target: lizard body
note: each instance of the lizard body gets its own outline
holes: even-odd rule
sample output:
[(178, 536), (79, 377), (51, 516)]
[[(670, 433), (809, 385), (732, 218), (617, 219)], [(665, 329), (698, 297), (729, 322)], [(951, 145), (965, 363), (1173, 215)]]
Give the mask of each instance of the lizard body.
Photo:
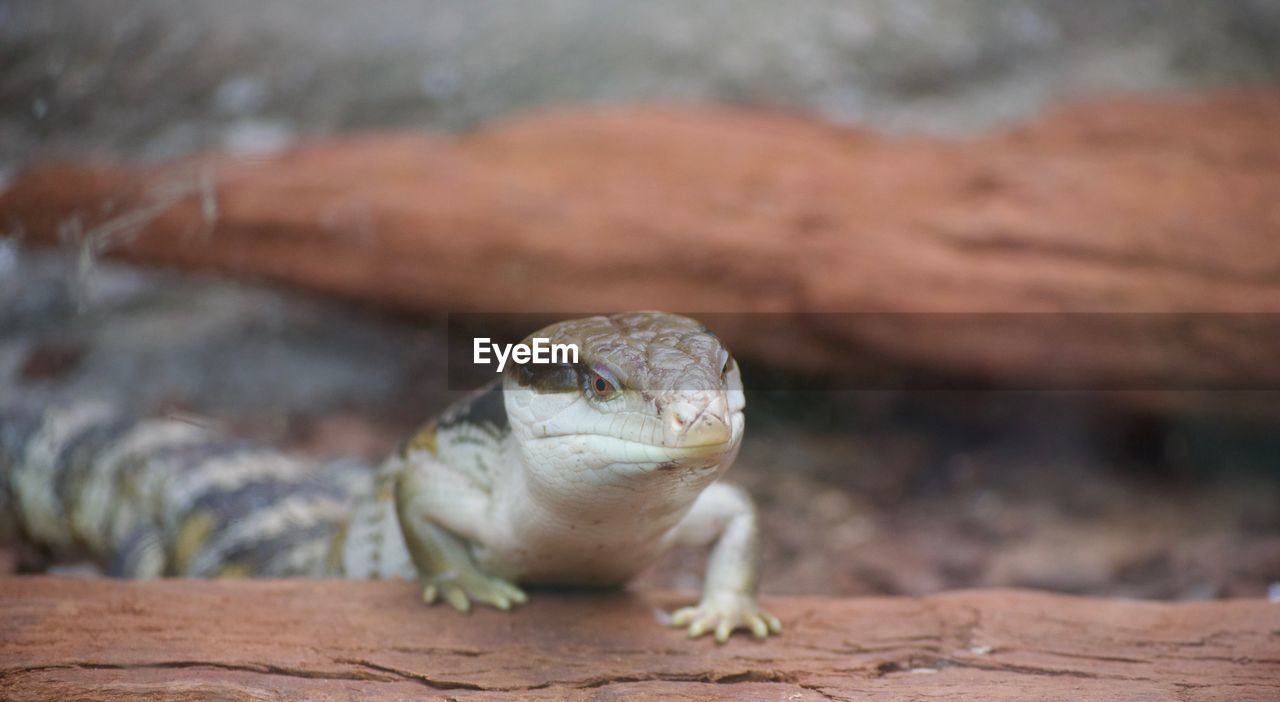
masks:
[(250, 575), (278, 576), (417, 577), (427, 603), (442, 599), (463, 612), (475, 602), (506, 609), (527, 600), (521, 585), (620, 586), (675, 546), (712, 546), (702, 600), (670, 618), (694, 637), (711, 631), (722, 642), (737, 628), (762, 637), (779, 630), (778, 621), (756, 605), (758, 526), (747, 493), (718, 480), (736, 457), (744, 429), (742, 384), (736, 365), (716, 337), (692, 319), (659, 313), (632, 313), (560, 322), (530, 335), (579, 346), (578, 364), (512, 365), (496, 380), (423, 427), (375, 472), (342, 461), (319, 467), (252, 443), (225, 439), (200, 426), (169, 420), (127, 422), (92, 404), (0, 421), (0, 537), (7, 527), (59, 558), (89, 556), (109, 574), (128, 577)]

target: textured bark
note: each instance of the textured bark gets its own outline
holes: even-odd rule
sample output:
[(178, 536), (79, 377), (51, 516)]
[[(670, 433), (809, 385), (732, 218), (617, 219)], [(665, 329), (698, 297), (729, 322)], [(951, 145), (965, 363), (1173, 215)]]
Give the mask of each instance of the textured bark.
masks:
[(530, 604), (510, 614), (484, 609), (466, 615), (421, 605), (410, 582), (132, 582), (45, 578), (0, 579), (0, 697), (7, 699), (279, 699), (488, 699), (515, 692), (520, 699), (754, 699), (769, 700), (920, 699), (1045, 700), (1082, 699), (1275, 700), (1280, 694), (1280, 606), (1258, 600), (1184, 604), (1097, 600), (1021, 591), (971, 591), (920, 598), (771, 598), (766, 602), (787, 624), (783, 636), (761, 643), (742, 636), (721, 647), (655, 624), (655, 611), (680, 601), (670, 595), (537, 593)]
[[(77, 238), (131, 260), (237, 272), (415, 310), (570, 311), (652, 308), (701, 312), (1280, 312), (1280, 92), (1262, 92), (1180, 100), (1115, 100), (1059, 112), (1024, 128), (966, 142), (887, 138), (790, 116), (731, 111), (629, 110), (548, 114), (453, 138), (374, 136), (317, 143), (259, 160), (213, 155), (156, 167), (52, 165), (25, 173), (0, 200), (0, 213), (38, 243)], [(741, 321), (719, 330), (741, 354), (810, 370), (844, 372), (855, 358), (885, 359), (952, 377), (976, 376), (1004, 384), (1133, 389), (1280, 388), (1280, 327), (1273, 318), (1182, 318), (1148, 329), (1123, 316), (1067, 322), (1045, 318), (1033, 329), (1001, 321), (926, 324), (901, 318), (796, 316)]]

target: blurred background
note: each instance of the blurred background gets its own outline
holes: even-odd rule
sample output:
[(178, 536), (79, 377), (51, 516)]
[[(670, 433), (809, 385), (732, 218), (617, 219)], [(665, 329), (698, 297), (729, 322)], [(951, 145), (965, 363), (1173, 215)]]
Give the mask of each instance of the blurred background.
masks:
[(1029, 117), (1052, 102), (1101, 92), (1194, 91), (1219, 86), (1271, 82), (1280, 74), (1280, 4), (1272, 0), (1082, 0), (1068, 3), (1051, 0), (801, 0), (784, 4), (755, 0), (714, 0), (691, 6), (677, 1), (553, 0), (531, 3), (470, 3), (446, 0), (234, 0), (177, 4), (163, 0), (7, 0), (0, 4), (0, 156), (9, 170), (31, 157), (99, 152), (157, 160), (208, 148), (255, 149), (280, 145), (301, 136), (392, 127), (466, 129), (517, 113), (567, 103), (696, 102), (782, 108), (894, 133), (971, 134)]
[[(531, 3), (388, 0), (226, 0), (184, 4), (159, 0), (0, 0), (0, 184), (7, 188), (50, 162), (150, 165), (207, 152), (251, 161), (319, 140), (359, 133), (425, 133), (462, 138), (551, 110), (660, 104), (792, 113), (821, 124), (865, 130), (893, 157), (896, 144), (966, 144), (1035, 122), (1049, 109), (1122, 95), (1191, 101), (1226, 91), (1273, 91), (1280, 76), (1280, 0), (911, 0), (646, 2), (559, 0)], [(743, 358), (750, 395), (748, 441), (733, 475), (757, 496), (767, 525), (764, 589), (775, 594), (918, 594), (956, 587), (1025, 586), (1080, 593), (1177, 599), (1280, 595), (1280, 434), (1275, 391), (1243, 393), (1253, 410), (1234, 412), (1231, 404), (1125, 403), (1099, 393), (1014, 390), (821, 389), (820, 376), (768, 353)], [(0, 403), (37, 407), (93, 396), (142, 414), (179, 410), (215, 417), (231, 429), (318, 456), (351, 455), (375, 462), (402, 437), (457, 395), (445, 389), (447, 305), (380, 305), (273, 287), (224, 270), (222, 275), (100, 260), (97, 250), (30, 245), (51, 240), (14, 207), (0, 219)], [(648, 575), (641, 586), (693, 587), (700, 558), (677, 553)], [(1280, 218), (1271, 208), (1253, 237), (1276, 247)], [(1280, 286), (1275, 269), (1263, 268), (1258, 285)], [(64, 221), (72, 212), (46, 206), (48, 219)]]

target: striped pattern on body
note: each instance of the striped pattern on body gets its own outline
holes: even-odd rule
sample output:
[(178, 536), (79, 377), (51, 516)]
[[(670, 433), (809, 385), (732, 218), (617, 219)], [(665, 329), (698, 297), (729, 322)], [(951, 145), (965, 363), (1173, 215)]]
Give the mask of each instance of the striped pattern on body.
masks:
[(107, 574), (120, 577), (321, 576), (341, 574), (347, 522), (357, 505), (367, 503), (374, 472), (353, 461), (318, 462), (290, 455), (253, 442), (228, 438), (206, 427), (174, 419), (133, 420), (98, 404), (87, 403), (48, 410), (42, 415), (8, 413), (0, 415), (0, 539), (25, 541), (44, 551), (53, 562), (92, 560)]

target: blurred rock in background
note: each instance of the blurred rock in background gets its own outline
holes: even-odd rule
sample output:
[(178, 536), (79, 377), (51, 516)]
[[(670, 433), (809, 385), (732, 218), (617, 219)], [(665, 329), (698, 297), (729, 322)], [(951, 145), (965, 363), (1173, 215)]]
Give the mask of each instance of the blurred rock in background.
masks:
[(256, 151), (276, 149), (302, 134), (390, 127), (461, 129), (523, 111), (560, 103), (681, 102), (726, 103), (804, 111), (896, 132), (968, 134), (1029, 115), (1052, 102), (1089, 93), (1175, 91), (1275, 81), (1280, 74), (1280, 3), (1275, 0), (852, 0), (712, 0), (707, 2), (564, 0), (524, 3), (475, 3), (464, 0), (228, 0), (181, 4), (165, 0), (3, 0), (0, 10), (0, 165), (10, 171), (36, 157), (97, 152), (130, 157), (164, 158), (208, 148)]
[[(183, 275), (103, 262), (79, 271), (74, 260), (60, 254), (25, 252), (0, 239), (0, 405), (37, 409), (93, 399), (141, 416), (181, 411), (217, 419), (237, 431), (273, 441), (300, 441), (321, 453), (378, 458), (423, 415), (443, 408), (450, 398), (443, 388), (445, 353), (442, 326), (423, 319), (411, 324), (360, 309), (248, 284), (189, 274)], [(361, 416), (368, 431), (348, 431), (341, 437), (321, 437), (298, 422), (323, 418), (321, 427), (341, 431), (347, 415)], [(397, 424), (395, 417), (408, 417), (406, 424)]]

